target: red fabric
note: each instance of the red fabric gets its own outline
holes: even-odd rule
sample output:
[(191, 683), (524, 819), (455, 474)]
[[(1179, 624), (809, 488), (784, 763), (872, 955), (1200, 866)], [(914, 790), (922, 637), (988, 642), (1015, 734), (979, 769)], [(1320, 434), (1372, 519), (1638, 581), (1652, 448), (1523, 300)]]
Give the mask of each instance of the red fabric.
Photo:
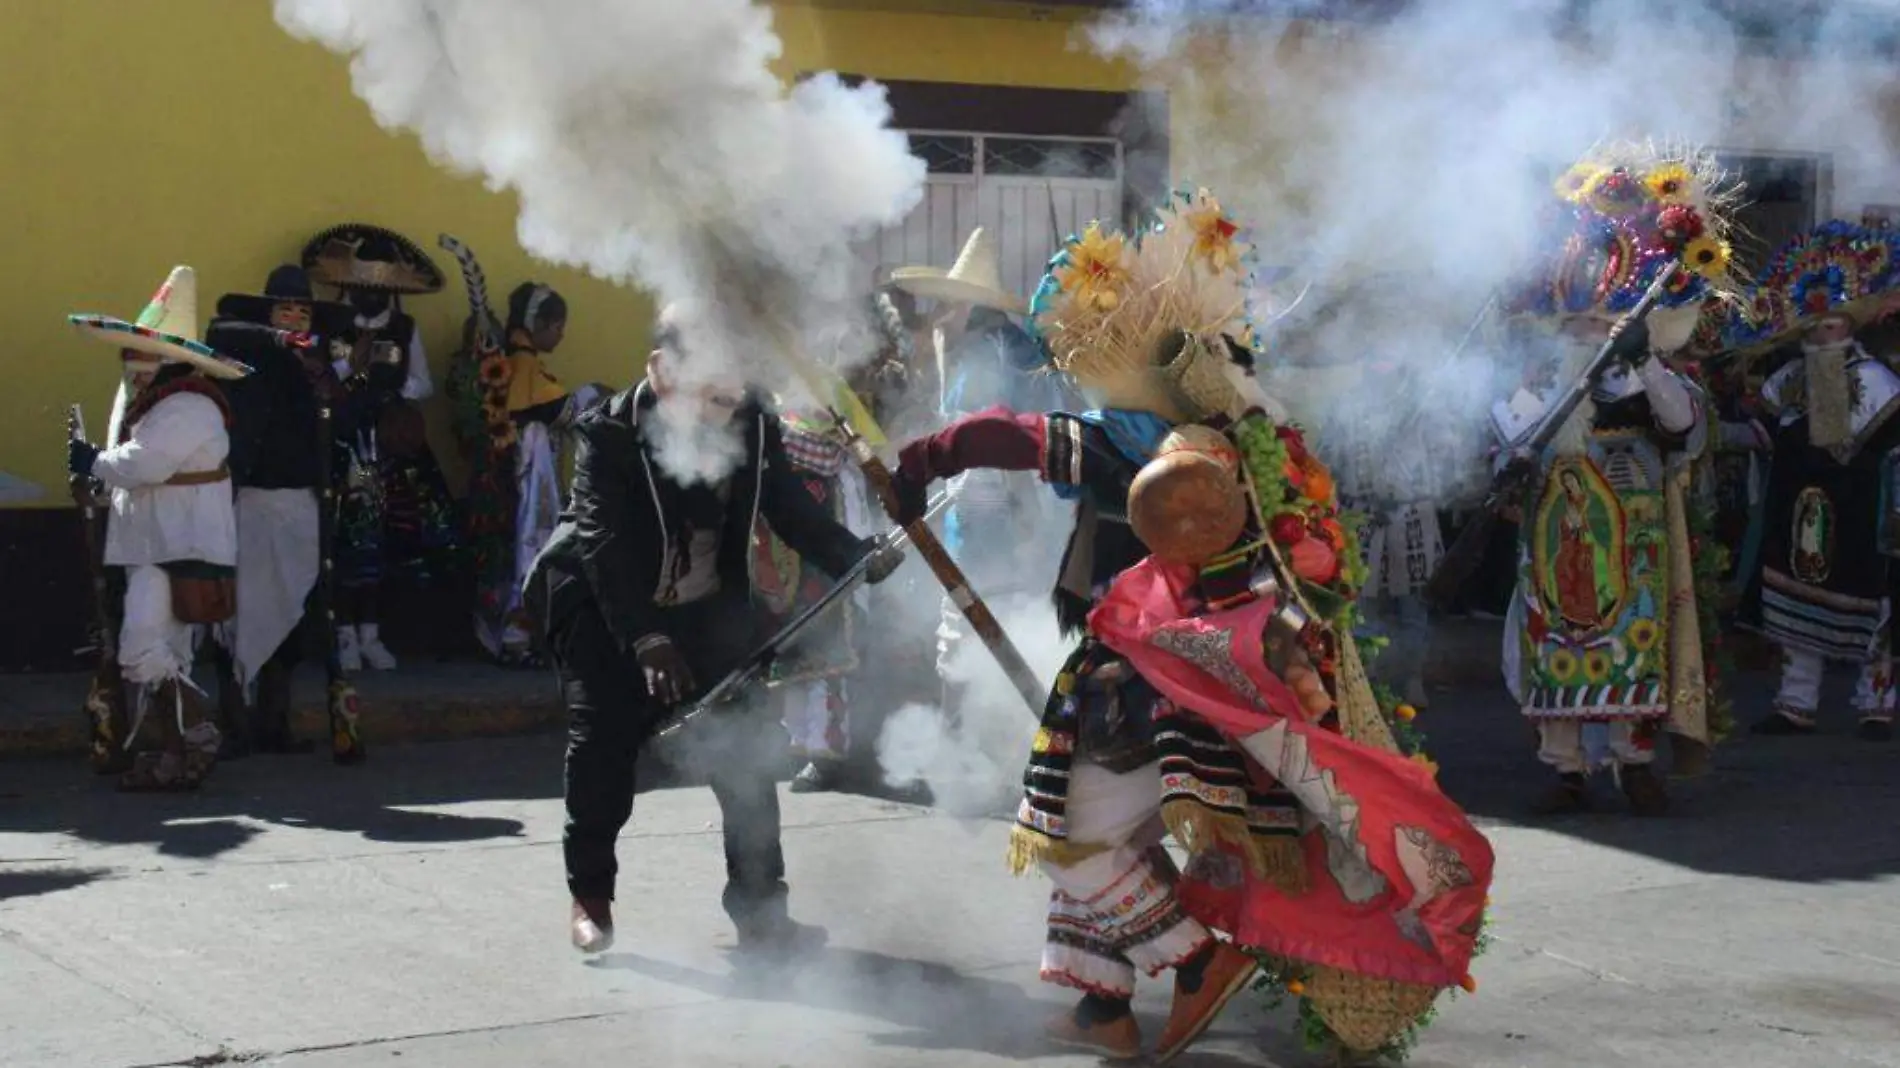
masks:
[(1016, 413), (1000, 405), (959, 419), (935, 434), (922, 437), (905, 446), (900, 453), (899, 471), (902, 478), (924, 486), (934, 480), (947, 479), (971, 469), (1019, 470), (1041, 470), (1046, 421), (1042, 413)]
[[(1413, 983), (1449, 988), (1466, 977), (1495, 863), (1489, 843), (1437, 786), (1429, 769), (1400, 755), (1365, 746), (1303, 719), (1295, 695), (1266, 668), (1261, 637), (1275, 604), (1267, 600), (1199, 617), (1188, 617), (1185, 603), (1192, 572), (1158, 565), (1152, 558), (1121, 574), (1090, 617), (1090, 631), (1127, 659), (1170, 701), (1208, 721), (1248, 755), (1255, 773), (1274, 777), (1317, 816), (1336, 807), (1350, 819), (1334, 821), (1384, 883), (1355, 903), (1328, 864), (1329, 836), (1315, 829), (1304, 836), (1310, 889), (1292, 898), (1236, 863), (1192, 865), (1181, 886), (1180, 897), (1191, 916), (1247, 945), (1290, 959)], [(1283, 739), (1287, 752), (1275, 766), (1259, 767), (1256, 757)]]

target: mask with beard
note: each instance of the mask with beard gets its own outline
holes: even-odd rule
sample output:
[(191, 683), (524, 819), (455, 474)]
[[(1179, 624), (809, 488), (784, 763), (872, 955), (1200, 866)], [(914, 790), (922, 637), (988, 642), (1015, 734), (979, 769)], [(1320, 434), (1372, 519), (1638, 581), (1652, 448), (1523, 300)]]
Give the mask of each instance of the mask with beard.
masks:
[(1808, 429), (1810, 444), (1822, 448), (1837, 448), (1850, 442), (1854, 435), (1852, 420), (1853, 408), (1847, 360), (1858, 347), (1851, 338), (1843, 341), (1822, 345), (1803, 343), (1806, 409), (1809, 421)]

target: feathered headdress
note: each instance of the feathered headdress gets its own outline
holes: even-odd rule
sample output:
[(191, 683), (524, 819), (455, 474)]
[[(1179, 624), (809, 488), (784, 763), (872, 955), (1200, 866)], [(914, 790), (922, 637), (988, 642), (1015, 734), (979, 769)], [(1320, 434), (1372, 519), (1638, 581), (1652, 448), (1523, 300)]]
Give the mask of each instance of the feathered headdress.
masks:
[[(1697, 309), (1712, 296), (1731, 299), (1742, 289), (1732, 259), (1733, 216), (1742, 199), (1742, 189), (1708, 152), (1686, 147), (1660, 147), (1652, 143), (1619, 142), (1599, 147), (1569, 169), (1555, 184), (1560, 204), (1554, 266), (1537, 276), (1514, 303), (1514, 310), (1534, 315), (1618, 315), (1634, 306), (1668, 262), (1680, 261), (1683, 266), (1658, 303), (1661, 309)], [(1685, 339), (1693, 320), (1685, 320)]]
[(1252, 333), (1247, 318), (1252, 248), (1212, 194), (1205, 190), (1175, 192), (1156, 212), (1150, 224), (1133, 239), (1095, 223), (1063, 243), (1030, 303), (1030, 326), (1048, 350), (1052, 365), (1084, 386), (1115, 395), (1117, 406), (1144, 406), (1181, 421), (1233, 413), (1240, 397), (1223, 373), (1228, 359), (1225, 338), (1244, 345)]

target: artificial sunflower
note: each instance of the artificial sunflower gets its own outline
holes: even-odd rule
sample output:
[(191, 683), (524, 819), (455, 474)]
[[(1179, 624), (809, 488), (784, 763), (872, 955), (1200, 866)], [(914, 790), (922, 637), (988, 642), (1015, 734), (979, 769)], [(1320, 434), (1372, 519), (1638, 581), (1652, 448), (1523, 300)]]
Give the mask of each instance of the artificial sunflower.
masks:
[(1561, 685), (1568, 685), (1576, 679), (1579, 668), (1578, 658), (1569, 650), (1559, 649), (1549, 655), (1546, 666), (1554, 681)]
[(1583, 675), (1588, 681), (1594, 683), (1602, 683), (1608, 679), (1613, 665), (1610, 656), (1606, 650), (1594, 649), (1587, 651), (1582, 660)]
[(494, 390), (507, 386), (510, 376), (510, 367), (507, 359), (497, 352), (482, 359), (478, 369), (478, 377), (483, 389)]
[(1665, 204), (1677, 204), (1686, 203), (1694, 180), (1690, 171), (1682, 163), (1663, 163), (1650, 171), (1643, 177), (1643, 185), (1654, 199)]
[(499, 426), (491, 425), (489, 431), (491, 451), (497, 453), (504, 452), (514, 447), (518, 442), (518, 431), (513, 422), (506, 422)]
[(1639, 651), (1646, 651), (1654, 648), (1660, 638), (1661, 628), (1655, 620), (1644, 618), (1635, 621), (1631, 624), (1628, 635), (1631, 645)]
[(1683, 247), (1682, 260), (1692, 270), (1706, 278), (1719, 279), (1727, 274), (1731, 260), (1731, 249), (1727, 241), (1705, 234), (1690, 241)]
[(1053, 273), (1062, 290), (1084, 309), (1101, 312), (1113, 311), (1121, 302), (1122, 292), (1130, 280), (1129, 259), (1125, 239), (1119, 234), (1104, 234), (1097, 223), (1091, 223), (1080, 238), (1074, 241), (1065, 252), (1062, 263), (1054, 268)]
[(1605, 171), (1601, 166), (1585, 160), (1570, 167), (1554, 184), (1554, 188), (1558, 195), (1567, 202), (1580, 203), (1584, 200), (1587, 191)]
[(1235, 238), (1238, 233), (1238, 225), (1223, 213), (1218, 203), (1210, 196), (1201, 196), (1194, 209), (1184, 214), (1183, 219), (1195, 234), (1191, 253), (1216, 273), (1222, 273), (1237, 266), (1240, 258)]

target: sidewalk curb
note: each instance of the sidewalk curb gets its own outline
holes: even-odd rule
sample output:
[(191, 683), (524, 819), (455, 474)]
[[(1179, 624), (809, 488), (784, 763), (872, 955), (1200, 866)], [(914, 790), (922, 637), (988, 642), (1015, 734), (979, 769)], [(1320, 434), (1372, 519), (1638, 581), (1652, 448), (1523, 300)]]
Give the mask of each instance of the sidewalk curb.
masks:
[[(372, 749), (379, 744), (436, 741), (515, 735), (550, 731), (565, 724), (566, 713), (556, 695), (543, 697), (441, 698), (416, 697), (380, 700), (364, 697), (362, 730), (365, 743)], [(88, 730), (77, 700), (70, 716), (61, 720), (39, 719), (20, 726), (0, 726), (0, 758), (84, 755), (88, 745)], [(296, 738), (323, 741), (328, 735), (327, 703), (300, 695), (293, 708), (292, 727)]]

